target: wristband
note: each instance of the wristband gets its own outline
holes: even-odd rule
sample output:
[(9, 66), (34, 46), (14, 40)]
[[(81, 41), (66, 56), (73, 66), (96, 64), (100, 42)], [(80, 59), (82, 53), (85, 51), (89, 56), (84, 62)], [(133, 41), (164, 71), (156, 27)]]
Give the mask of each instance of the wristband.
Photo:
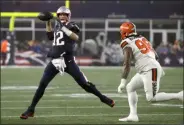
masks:
[(121, 81), (121, 83), (126, 83), (126, 79), (122, 78)]
[(69, 36), (72, 34), (72, 31), (71, 31), (67, 28), (64, 26), (60, 29), (64, 32), (65, 32), (66, 35)]

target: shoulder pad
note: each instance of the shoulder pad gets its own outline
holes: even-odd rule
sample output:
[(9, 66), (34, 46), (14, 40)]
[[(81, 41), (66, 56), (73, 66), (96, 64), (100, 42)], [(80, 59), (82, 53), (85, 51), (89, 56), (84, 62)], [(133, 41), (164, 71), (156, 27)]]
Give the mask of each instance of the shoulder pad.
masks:
[(77, 24), (74, 22), (69, 22), (68, 24), (73, 25)]
[(56, 20), (55, 22), (54, 31), (58, 31), (56, 30), (60, 29), (60, 26), (58, 22)]
[(130, 45), (128, 44), (132, 42), (131, 41), (129, 38), (125, 38), (127, 39), (122, 40), (120, 44), (121, 47), (124, 48), (126, 47), (124, 46)]
[(123, 49), (127, 44), (128, 46), (128, 42), (126, 40), (122, 40), (120, 44), (120, 45)]
[(79, 27), (78, 26), (75, 22), (70, 22), (68, 25), (69, 29), (76, 33), (79, 33), (80, 31)]

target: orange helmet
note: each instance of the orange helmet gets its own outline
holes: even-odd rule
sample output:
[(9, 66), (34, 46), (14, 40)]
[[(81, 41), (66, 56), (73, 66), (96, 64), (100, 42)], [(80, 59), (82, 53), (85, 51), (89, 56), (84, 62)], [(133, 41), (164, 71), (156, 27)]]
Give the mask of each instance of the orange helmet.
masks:
[(136, 28), (135, 24), (134, 24), (131, 22), (125, 22), (121, 24), (120, 28), (121, 38), (123, 39), (131, 34), (136, 33)]

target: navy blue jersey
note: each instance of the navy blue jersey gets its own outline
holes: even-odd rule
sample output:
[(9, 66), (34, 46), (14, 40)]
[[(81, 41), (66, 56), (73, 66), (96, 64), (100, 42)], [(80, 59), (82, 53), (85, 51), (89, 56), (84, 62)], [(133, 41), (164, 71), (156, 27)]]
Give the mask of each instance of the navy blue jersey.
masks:
[[(61, 29), (57, 21), (54, 28), (54, 32), (52, 32), (52, 36), (50, 36), (49, 40), (53, 40), (52, 48), (50, 54), (53, 58), (57, 58), (60, 57), (61, 54), (66, 53), (62, 56), (67, 57), (73, 57), (74, 49), (76, 43), (77, 42), (71, 39), (61, 30), (59, 29)], [(65, 26), (66, 27), (73, 32), (77, 34), (80, 32), (80, 31), (76, 23), (72, 22), (68, 22), (70, 23), (66, 23)]]

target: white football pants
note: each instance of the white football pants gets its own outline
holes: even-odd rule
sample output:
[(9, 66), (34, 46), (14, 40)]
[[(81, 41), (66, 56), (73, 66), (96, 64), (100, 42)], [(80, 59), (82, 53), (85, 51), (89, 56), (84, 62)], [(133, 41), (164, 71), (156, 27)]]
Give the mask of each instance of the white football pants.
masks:
[(150, 71), (140, 73), (136, 73), (136, 74), (127, 85), (126, 87), (127, 91), (128, 92), (132, 92), (136, 91), (136, 90), (144, 87), (144, 90), (146, 94), (146, 97), (147, 101), (154, 101), (153, 99), (155, 95), (156, 95), (159, 90), (160, 82), (160, 78), (161, 78), (163, 74), (163, 70), (158, 68), (156, 68), (149, 70)]

